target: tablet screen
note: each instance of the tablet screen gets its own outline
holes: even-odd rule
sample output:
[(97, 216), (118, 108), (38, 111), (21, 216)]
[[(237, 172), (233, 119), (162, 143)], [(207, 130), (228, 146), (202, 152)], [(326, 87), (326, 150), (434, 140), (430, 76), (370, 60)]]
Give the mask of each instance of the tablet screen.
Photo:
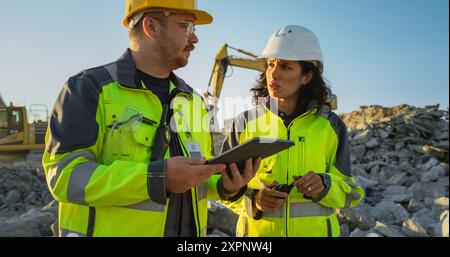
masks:
[[(259, 157), (263, 159), (275, 154), (279, 152), (287, 149), (295, 145), (294, 141), (288, 140), (274, 139), (268, 138), (256, 137), (241, 144), (227, 151), (216, 157), (211, 159), (206, 162), (208, 164), (224, 164), (228, 165), (234, 163), (238, 165), (240, 172), (243, 172), (245, 165), (245, 160), (250, 159), (255, 159)], [(229, 169), (227, 166), (227, 171)]]

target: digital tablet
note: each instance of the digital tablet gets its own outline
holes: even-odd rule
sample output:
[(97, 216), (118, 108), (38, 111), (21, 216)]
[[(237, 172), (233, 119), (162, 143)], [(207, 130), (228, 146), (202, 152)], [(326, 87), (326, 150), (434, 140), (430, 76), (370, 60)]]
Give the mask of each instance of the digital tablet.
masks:
[(245, 142), (229, 150), (214, 158), (207, 160), (206, 164), (226, 164), (228, 174), (231, 175), (228, 165), (234, 163), (236, 163), (240, 172), (243, 173), (245, 166), (245, 160), (250, 159), (255, 159), (259, 157), (263, 159), (284, 150), (289, 148), (295, 145), (294, 141), (288, 140), (273, 139), (269, 138), (256, 137)]

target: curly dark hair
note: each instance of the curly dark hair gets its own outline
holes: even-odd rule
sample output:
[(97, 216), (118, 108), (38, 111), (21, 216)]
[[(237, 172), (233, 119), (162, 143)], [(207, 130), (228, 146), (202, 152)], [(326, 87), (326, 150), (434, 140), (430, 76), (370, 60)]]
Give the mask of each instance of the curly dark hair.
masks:
[[(317, 102), (317, 107), (319, 111), (325, 108), (327, 109), (331, 109), (331, 104), (328, 99), (331, 93), (331, 91), (324, 79), (318, 67), (311, 62), (305, 61), (299, 61), (300, 66), (302, 75), (306, 75), (310, 72), (314, 75), (310, 83), (300, 88), (300, 91), (297, 103), (297, 109), (305, 111), (309, 103), (314, 100)], [(260, 74), (255, 86), (250, 90), (253, 94), (253, 102), (256, 106), (258, 103), (258, 98), (263, 97), (268, 97), (269, 93), (267, 88), (266, 71), (265, 71)], [(267, 71), (267, 64), (266, 69)]]

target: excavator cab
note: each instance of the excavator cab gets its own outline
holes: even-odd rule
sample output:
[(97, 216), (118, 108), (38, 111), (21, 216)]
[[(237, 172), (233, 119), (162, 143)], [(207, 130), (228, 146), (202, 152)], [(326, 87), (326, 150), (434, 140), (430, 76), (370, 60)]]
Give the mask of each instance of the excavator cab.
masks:
[(9, 144), (20, 143), (23, 141), (23, 137), (19, 136), (20, 132), (23, 132), (23, 115), (20, 108), (14, 108), (9, 107), (5, 108), (0, 108), (0, 144)]
[(34, 150), (43, 150), (45, 146), (45, 134), (47, 127), (47, 121), (35, 121), (31, 124), (28, 124), (27, 109), (24, 107), (13, 106), (11, 105), (7, 107), (6, 106), (0, 107), (0, 153), (24, 152)]

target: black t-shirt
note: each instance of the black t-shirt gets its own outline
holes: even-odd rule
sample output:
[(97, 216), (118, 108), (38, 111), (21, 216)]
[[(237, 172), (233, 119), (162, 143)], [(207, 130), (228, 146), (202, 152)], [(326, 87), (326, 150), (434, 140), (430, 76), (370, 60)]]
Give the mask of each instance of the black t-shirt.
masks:
[(170, 84), (170, 79), (169, 77), (162, 79), (154, 77), (138, 69), (137, 68), (137, 73), (138, 77), (144, 84), (146, 88), (150, 90), (156, 95), (157, 95), (160, 101), (163, 105), (168, 103), (169, 92)]

